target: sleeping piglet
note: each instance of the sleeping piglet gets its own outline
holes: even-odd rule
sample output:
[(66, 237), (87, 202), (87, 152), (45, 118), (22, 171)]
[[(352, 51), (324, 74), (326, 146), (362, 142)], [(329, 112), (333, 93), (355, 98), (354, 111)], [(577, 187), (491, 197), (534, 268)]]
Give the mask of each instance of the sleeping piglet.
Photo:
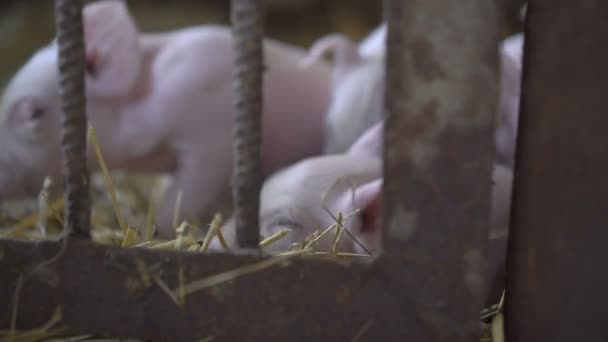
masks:
[[(356, 238), (357, 242), (344, 234), (339, 247), (342, 252), (371, 253), (376, 256), (381, 250), (381, 235), (379, 223), (381, 202), (382, 174), (382, 156), (383, 122), (379, 122), (366, 131), (351, 147), (346, 153), (322, 156), (305, 159), (272, 175), (264, 184), (261, 194), (260, 213), (260, 233), (264, 238), (286, 228), (292, 230), (267, 251), (286, 250), (292, 243), (299, 242), (315, 231), (320, 231), (332, 225), (335, 221), (325, 208), (335, 215), (339, 212), (346, 216), (358, 209), (359, 213), (347, 219), (345, 228)], [(495, 163), (492, 176), (494, 183), (491, 196), (490, 235), (491, 239), (504, 238), (507, 232), (510, 207), (512, 174), (511, 169)], [(228, 237), (229, 243), (234, 244), (234, 223), (231, 218), (222, 228), (222, 232)], [(316, 248), (320, 250), (327, 251), (331, 245), (333, 233), (320, 241)], [(220, 248), (219, 243), (215, 242), (214, 248)]]
[[(326, 155), (305, 159), (269, 177), (264, 184), (261, 194), (259, 225), (261, 237), (267, 237), (284, 229), (290, 229), (287, 235), (268, 247), (266, 251), (285, 251), (294, 243), (301, 242), (315, 231), (323, 231), (335, 222), (333, 218), (339, 210), (343, 216), (350, 215), (355, 208), (369, 208), (378, 198), (378, 194), (381, 188), (382, 161), (376, 157), (363, 155), (337, 154)], [(345, 220), (345, 228), (355, 236), (365, 234), (361, 213)], [(222, 232), (231, 248), (235, 247), (235, 234), (234, 221), (231, 217), (222, 227)], [(314, 246), (316, 250), (326, 251), (330, 250), (335, 231), (324, 237)], [(352, 251), (354, 242), (344, 233), (337, 250), (343, 252)], [(219, 243), (214, 238), (210, 248), (221, 249)], [(369, 244), (376, 235), (371, 234), (365, 241)]]
[[(171, 223), (176, 195), (182, 190), (181, 220), (208, 219), (213, 213), (214, 207), (230, 196), (230, 179), (232, 168), (233, 88), (233, 41), (229, 27), (211, 25), (191, 27), (163, 33), (140, 33), (124, 1), (95, 1), (84, 8), (83, 21), (87, 66), (86, 80), (87, 112), (89, 122), (96, 130), (108, 168), (131, 171), (171, 173), (175, 177), (157, 208), (155, 222), (162, 238), (175, 234)], [(60, 125), (60, 103), (57, 66), (58, 48), (56, 39), (35, 53), (12, 78), (3, 93), (0, 105), (0, 200), (7, 200), (36, 194), (47, 174), (56, 182), (61, 182)], [(307, 51), (270, 39), (264, 39), (265, 68), (263, 90), (262, 172), (266, 175), (308, 156), (321, 153), (325, 112), (331, 97), (331, 68), (321, 61), (303, 71), (299, 66)], [(89, 145), (89, 162), (91, 171), (99, 170), (93, 150)]]
[[(311, 157), (276, 172), (265, 181), (260, 196), (260, 234), (264, 239), (284, 229), (290, 229), (288, 235), (264, 249), (269, 252), (286, 250), (294, 243), (300, 242), (315, 231), (321, 231), (335, 223), (332, 215), (336, 216), (339, 210), (344, 217), (351, 214), (355, 207), (371, 210), (376, 208), (382, 183), (382, 139), (384, 126), (383, 122), (379, 122), (365, 132), (346, 153)], [(373, 231), (368, 234), (364, 230), (360, 215), (355, 215), (347, 219), (346, 229), (350, 232), (356, 232), (357, 240), (364, 239), (368, 245), (372, 245), (380, 236)], [(235, 223), (233, 215), (220, 228), (230, 248), (236, 247)], [(347, 236), (343, 236), (338, 246), (339, 251), (363, 251), (368, 248), (352, 247), (354, 241)], [(331, 246), (334, 232), (319, 240), (315, 248), (327, 251)], [(209, 248), (213, 250), (223, 249), (217, 238), (213, 238)], [(370, 218), (374, 219), (378, 215), (374, 212)], [(376, 227), (371, 222), (368, 227)]]

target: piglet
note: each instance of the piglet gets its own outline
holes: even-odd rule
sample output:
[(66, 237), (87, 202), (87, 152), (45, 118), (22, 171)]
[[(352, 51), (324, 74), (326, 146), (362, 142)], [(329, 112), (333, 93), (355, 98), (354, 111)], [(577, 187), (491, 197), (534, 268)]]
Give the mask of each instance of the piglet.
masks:
[[(108, 167), (112, 170), (120, 169), (137, 172), (170, 173), (174, 179), (157, 207), (156, 224), (161, 237), (169, 237), (174, 234), (172, 219), (176, 195), (182, 190), (181, 220), (208, 220), (218, 206), (230, 199), (230, 176), (232, 172), (233, 89), (232, 84), (233, 43), (230, 27), (211, 25), (190, 27), (162, 33), (140, 33), (124, 1), (109, 0), (90, 3), (82, 11), (87, 64), (86, 85), (88, 121), (96, 130)], [(34, 53), (12, 78), (3, 93), (0, 106), (0, 200), (8, 200), (36, 194), (47, 174), (56, 182), (61, 182), (60, 121), (57, 62), (58, 48), (55, 40)], [(306, 50), (267, 38), (264, 42), (266, 70), (263, 83), (262, 171), (264, 176), (306, 157), (321, 153), (325, 113), (331, 97), (331, 68), (321, 61), (304, 70), (298, 66), (306, 55)], [(98, 170), (93, 148), (89, 148), (90, 170)]]
[[(334, 52), (334, 93), (331, 105), (327, 115), (327, 133), (326, 153), (344, 152), (347, 146), (353, 143), (363, 131), (382, 118), (384, 83), (384, 59), (386, 52), (386, 24), (380, 24), (357, 45), (342, 35), (334, 34), (319, 39), (310, 50), (308, 59), (316, 58), (329, 50)], [(522, 32), (505, 38), (499, 45), (500, 59), (500, 91), (494, 140), (498, 162), (510, 166), (514, 165), (520, 101), (522, 64), (522, 55), (524, 36)]]
[(383, 143), (384, 123), (384, 119), (375, 124), (364, 132), (351, 146), (348, 150), (347, 153), (351, 155), (365, 155), (374, 156), (378, 158), (383, 158)]
[[(286, 251), (293, 243), (300, 243), (308, 236), (316, 231), (322, 231), (333, 224), (335, 215), (339, 212), (346, 216), (352, 213), (358, 213), (345, 220), (345, 228), (353, 235), (343, 234), (337, 251), (376, 256), (382, 253), (382, 245), (380, 219), (382, 204), (382, 147), (383, 123), (381, 122), (369, 129), (351, 147), (347, 153), (308, 158), (276, 173), (265, 182), (261, 195), (260, 222), (260, 234), (265, 238), (283, 229), (289, 229), (287, 235), (273, 245), (267, 247), (266, 252)], [(506, 249), (511, 201), (512, 169), (496, 162), (493, 168), (488, 242), (490, 247), (488, 251), (488, 275), (489, 285), (485, 305), (495, 304), (500, 298), (504, 285)], [(234, 220), (230, 219), (222, 228), (224, 235), (228, 237), (229, 247), (235, 247)], [(331, 249), (335, 231), (320, 240), (314, 247), (318, 251), (327, 251)], [(215, 238), (210, 245), (214, 249), (221, 249), (219, 241)], [(361, 261), (373, 261), (375, 258), (361, 259)]]
[[(346, 227), (355, 239), (345, 235), (339, 246), (341, 251), (377, 255), (381, 252), (380, 216), (382, 181), (382, 159), (383, 121), (368, 129), (351, 147), (347, 153), (313, 157), (305, 159), (272, 175), (264, 184), (261, 194), (260, 219), (260, 233), (264, 238), (284, 229), (292, 230), (285, 237), (269, 247), (267, 251), (285, 250), (293, 243), (300, 242), (307, 236), (332, 225), (335, 221), (328, 211), (335, 216), (339, 211), (344, 215), (359, 211), (346, 221)], [(491, 200), (490, 239), (505, 239), (508, 228), (511, 196), (512, 170), (500, 164), (494, 164), (492, 176), (493, 182)], [(232, 218), (221, 229), (226, 236), (234, 247), (234, 224)], [(316, 248), (323, 250), (330, 248), (333, 234), (320, 241)], [(220, 248), (216, 241), (215, 248)]]
[[(374, 54), (368, 51), (365, 56), (358, 51), (360, 46), (342, 34), (335, 33), (320, 38), (313, 44), (304, 64), (309, 66), (326, 54), (333, 53), (333, 93), (332, 100), (326, 115), (325, 143), (324, 154), (344, 153), (358, 137), (368, 128), (383, 119), (384, 73), (384, 60), (382, 53)], [(373, 46), (369, 43), (368, 50), (372, 51)], [(379, 49), (377, 45), (374, 51), (378, 52)]]
[[(334, 219), (339, 212), (348, 218), (345, 222), (346, 229), (353, 234), (354, 240), (346, 233), (339, 242), (338, 249), (347, 252), (352, 251), (363, 252), (371, 250), (379, 250), (379, 236), (376, 232), (379, 198), (382, 185), (382, 141), (384, 125), (381, 121), (368, 130), (344, 153), (311, 157), (276, 172), (265, 181), (260, 196), (260, 235), (267, 238), (283, 229), (289, 229), (288, 235), (266, 248), (267, 252), (287, 250), (292, 244), (301, 242), (315, 231), (322, 231), (335, 223)], [(236, 247), (235, 223), (233, 215), (220, 228), (230, 247)], [(330, 250), (335, 232), (319, 240), (314, 247), (318, 250)], [(218, 239), (211, 240), (210, 249), (217, 250), (223, 249)], [(358, 208), (364, 208), (364, 213), (350, 215)], [(358, 240), (364, 240), (367, 247), (358, 245)], [(365, 221), (365, 217), (369, 217), (369, 221)]]
[[(365, 155), (336, 154), (307, 158), (278, 172), (267, 179), (261, 192), (259, 225), (261, 237), (267, 237), (283, 229), (290, 229), (286, 236), (266, 249), (267, 252), (285, 251), (294, 243), (301, 242), (315, 231), (322, 231), (335, 223), (333, 216), (340, 212), (346, 217), (358, 208), (368, 208), (378, 197), (381, 186), (382, 161), (376, 157)], [(345, 219), (345, 226), (359, 241), (364, 231), (364, 215), (358, 214)], [(232, 217), (222, 226), (222, 231), (230, 246), (235, 248), (235, 238), (234, 221)], [(323, 237), (315, 246), (315, 250), (328, 251), (331, 247), (335, 231)], [(338, 246), (338, 251), (352, 251), (355, 242), (345, 233)], [(210, 248), (219, 249), (219, 244), (215, 238)], [(376, 235), (371, 235), (365, 241), (369, 244)]]

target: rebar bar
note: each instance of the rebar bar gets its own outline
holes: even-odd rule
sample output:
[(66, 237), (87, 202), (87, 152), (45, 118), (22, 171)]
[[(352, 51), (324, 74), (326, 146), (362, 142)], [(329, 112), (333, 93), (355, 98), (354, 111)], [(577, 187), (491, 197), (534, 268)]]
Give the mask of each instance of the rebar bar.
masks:
[(89, 236), (90, 222), (90, 199), (86, 149), (87, 128), (85, 86), (85, 49), (83, 33), (82, 14), (83, 4), (81, 0), (55, 0), (55, 6), (57, 39), (58, 49), (59, 89), (61, 100), (63, 132), (61, 142), (63, 154), (63, 176), (65, 180), (65, 231), (78, 236)]
[(261, 187), (261, 169), (260, 164), (261, 136), (262, 95), (263, 53), (262, 38), (262, 8), (259, 0), (232, 0), (231, 5), (231, 15), (234, 43), (234, 80), (233, 87), (235, 118), (233, 133), (233, 194), (236, 235), (238, 245), (242, 248), (258, 248), (259, 238), (258, 220), (259, 210), (259, 195)]

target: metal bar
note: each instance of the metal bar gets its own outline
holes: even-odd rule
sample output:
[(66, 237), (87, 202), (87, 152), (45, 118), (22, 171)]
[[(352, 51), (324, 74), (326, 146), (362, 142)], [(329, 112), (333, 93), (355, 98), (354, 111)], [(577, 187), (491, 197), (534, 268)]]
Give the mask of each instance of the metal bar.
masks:
[(605, 132), (608, 125), (608, 63), (608, 2), (593, 0), (538, 0), (529, 2), (525, 34), (522, 97), (519, 126), (507, 268), (506, 315), (507, 341), (607, 341), (608, 335), (605, 324), (608, 313), (608, 299), (605, 293), (608, 286), (608, 278), (601, 263), (608, 258), (608, 180), (608, 137)]
[(234, 212), (237, 244), (242, 248), (257, 248), (259, 241), (258, 217), (259, 213), (259, 195), (262, 181), (261, 176), (260, 155), (261, 143), (263, 58), (262, 33), (262, 7), (259, 0), (231, 0), (231, 17), (234, 41), (234, 101), (235, 117), (233, 143), (234, 172), (233, 177), (233, 192)]
[(385, 130), (384, 169), (383, 248), (401, 274), (391, 278), (392, 285), (410, 290), (411, 307), (416, 308), (418, 327), (417, 341), (470, 341), (479, 337), (479, 313), (486, 296), (486, 262), (488, 235), (488, 219), (493, 151), (494, 116), (498, 101), (498, 8), (495, 1), (471, 0), (452, 2), (428, 0), (424, 1), (392, 1), (388, 2), (387, 61), (387, 92), (385, 100), (387, 112)]
[[(71, 239), (67, 245), (49, 241), (36, 243), (0, 239), (0, 337), (9, 329), (15, 312), (17, 332), (41, 327), (49, 321), (56, 309), (61, 308), (61, 318), (50, 330), (62, 328), (62, 336), (88, 334), (116, 338), (140, 338), (154, 340), (189, 341), (214, 336), (214, 341), (257, 340), (350, 340), (361, 334), (359, 341), (405, 340), (420, 341), (434, 327), (428, 324), (427, 312), (411, 299), (419, 295), (422, 287), (412, 270), (403, 269), (400, 264), (381, 259), (371, 265), (333, 262), (326, 259), (294, 258), (257, 271), (215, 284), (207, 288), (185, 295), (182, 308), (178, 305), (180, 272), (185, 287), (195, 281), (223, 272), (269, 260), (256, 254), (205, 254), (133, 248), (127, 249), (97, 245), (88, 241)], [(435, 340), (453, 340), (448, 331), (438, 331)], [(412, 277), (408, 288), (396, 281), (396, 277)], [(162, 288), (172, 289), (171, 296)]]
[(255, 255), (208, 254), (114, 248), (72, 239), (63, 252), (59, 243), (46, 242), (34, 243), (0, 240), (0, 330), (9, 329), (18, 279), (25, 274), (18, 301), (16, 326), (18, 330), (37, 328), (49, 321), (55, 309), (61, 306), (62, 314), (60, 322), (52, 328), (64, 327), (63, 335), (93, 334), (116, 338), (139, 338), (155, 340), (188, 341), (213, 336), (215, 341), (257, 340), (348, 341), (360, 334), (360, 341), (419, 340), (420, 322), (411, 317), (418, 309), (408, 299), (419, 285), (411, 289), (394, 286), (391, 281), (399, 270), (384, 267), (381, 262), (368, 266), (359, 264), (333, 262), (329, 260), (294, 258), (252, 274), (242, 276), (187, 295), (183, 307), (179, 307), (161, 287), (163, 283), (171, 290), (179, 287), (179, 273), (183, 272), (184, 284), (222, 272), (268, 259)]
[(87, 157), (86, 153), (87, 139), (87, 128), (86, 105), (84, 77), (85, 73), (85, 52), (82, 21), (82, 0), (55, 0), (55, 6), (57, 39), (58, 49), (59, 88), (61, 100), (63, 133), (61, 142), (63, 154), (63, 170), (65, 181), (65, 224), (66, 232), (79, 236), (88, 237), (90, 228), (90, 211), (89, 176), (87, 168)]

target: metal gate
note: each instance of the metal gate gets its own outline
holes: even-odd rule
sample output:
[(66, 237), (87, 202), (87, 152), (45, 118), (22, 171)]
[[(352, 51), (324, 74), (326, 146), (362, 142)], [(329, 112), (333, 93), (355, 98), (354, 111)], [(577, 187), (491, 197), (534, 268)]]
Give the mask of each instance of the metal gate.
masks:
[[(498, 97), (498, 61), (499, 25), (508, 6), (499, 1), (475, 0), (384, 1), (388, 25), (385, 105), (386, 111), (383, 204), (383, 254), (370, 265), (261, 255), (258, 247), (258, 195), (261, 184), (259, 163), (262, 63), (262, 12), (259, 0), (233, 0), (231, 9), (236, 52), (234, 82), (236, 116), (234, 197), (239, 250), (229, 253), (199, 254), (101, 246), (89, 241), (90, 204), (85, 152), (86, 130), (81, 2), (77, 0), (56, 0), (63, 121), (64, 173), (66, 177), (66, 227), (71, 234), (59, 241), (0, 240), (0, 329), (36, 329), (52, 321), (63, 335), (90, 334), (158, 340), (269, 340), (348, 341), (352, 340), (465, 341), (479, 340), (479, 316), (490, 290), (501, 292), (506, 285), (506, 340), (511, 341), (608, 341), (602, 322), (608, 318), (608, 304), (604, 293), (608, 282), (600, 264), (608, 252), (608, 188), (607, 137), (604, 131), (608, 124), (608, 2), (596, 0), (534, 0), (528, 1), (521, 109), (506, 273), (487, 276), (487, 261), (492, 253), (501, 254), (500, 247), (487, 246), (494, 110)], [(422, 152), (427, 158), (413, 160), (412, 152)]]

